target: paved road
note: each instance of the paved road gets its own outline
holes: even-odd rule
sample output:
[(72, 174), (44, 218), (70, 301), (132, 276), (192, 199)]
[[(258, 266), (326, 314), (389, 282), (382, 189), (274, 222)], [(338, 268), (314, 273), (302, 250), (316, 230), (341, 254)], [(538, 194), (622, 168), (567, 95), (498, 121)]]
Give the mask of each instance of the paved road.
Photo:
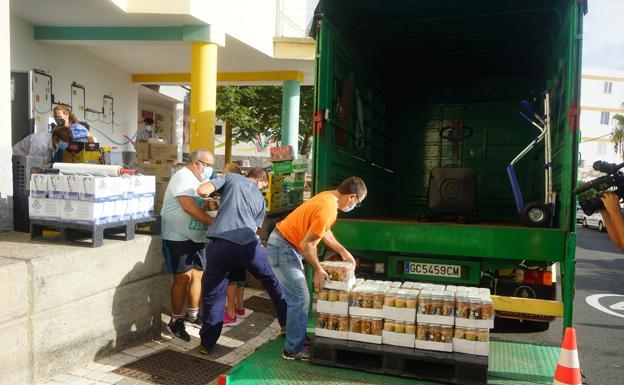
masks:
[[(606, 233), (601, 233), (596, 230), (579, 227), (577, 233), (577, 264), (576, 291), (574, 309), (574, 326), (576, 327), (581, 367), (584, 375), (584, 385), (615, 385), (624, 384), (624, 253), (617, 250), (610, 241)], [(562, 323), (560, 319), (552, 323), (547, 332), (529, 333), (510, 330), (513, 325), (505, 324), (495, 335), (499, 338), (560, 345), (562, 336)], [(598, 298), (596, 306), (604, 308), (603, 312), (588, 304), (586, 298), (602, 294), (618, 295)], [(610, 311), (616, 314), (606, 314)]]

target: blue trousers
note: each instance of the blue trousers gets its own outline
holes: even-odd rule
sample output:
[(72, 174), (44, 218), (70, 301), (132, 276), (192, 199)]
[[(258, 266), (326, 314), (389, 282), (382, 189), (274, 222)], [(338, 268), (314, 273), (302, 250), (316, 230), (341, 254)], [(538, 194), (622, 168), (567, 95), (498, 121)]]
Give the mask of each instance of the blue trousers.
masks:
[(209, 350), (215, 345), (221, 333), (225, 309), (226, 295), (226, 290), (228, 283), (227, 277), (230, 270), (235, 267), (242, 266), (261, 282), (268, 293), (276, 309), (280, 326), (286, 326), (287, 304), (282, 289), (269, 264), (266, 251), (258, 241), (247, 245), (241, 245), (222, 239), (214, 238), (206, 251), (206, 262), (202, 282), (202, 299), (203, 323), (200, 331), (201, 345)]
[(281, 284), (284, 291), (287, 303), (287, 312), (286, 335), (285, 350), (290, 353), (298, 353), (304, 350), (304, 343), (307, 330), (308, 311), (310, 300), (310, 296), (303, 264), (303, 256), (290, 244), (286, 241), (278, 231), (274, 230), (270, 235), (267, 245), (267, 251), (269, 254), (269, 260), (273, 271)]

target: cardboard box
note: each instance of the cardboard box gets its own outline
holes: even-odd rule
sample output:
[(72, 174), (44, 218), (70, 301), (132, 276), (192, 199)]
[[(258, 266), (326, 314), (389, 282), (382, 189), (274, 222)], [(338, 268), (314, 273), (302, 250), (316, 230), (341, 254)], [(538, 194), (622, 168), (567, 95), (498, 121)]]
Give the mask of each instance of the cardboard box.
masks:
[(135, 197), (128, 200), (127, 208), (127, 212), (130, 216), (130, 219), (138, 219), (139, 217), (139, 207), (140, 201), (138, 197)]
[(416, 308), (397, 308), (384, 305), (382, 313), (384, 318), (386, 318), (401, 321), (406, 321), (415, 322), (416, 318)]
[(349, 302), (332, 301), (318, 300), (317, 302), (316, 311), (319, 313), (323, 313), (339, 315), (349, 315)]
[(351, 277), (347, 282), (336, 281), (332, 281), (328, 280), (324, 282), (323, 288), (329, 289), (340, 290), (348, 291), (354, 286), (355, 282), (355, 277)]
[[(82, 190), (79, 190), (79, 200), (96, 202), (111, 201), (120, 199), (124, 199), (123, 182), (128, 180), (120, 177), (93, 176), (91, 175), (84, 175), (79, 178), (70, 180), (70, 189), (80, 189), (80, 185), (82, 185)], [(128, 189), (130, 184), (125, 184)]]
[(114, 211), (114, 202), (98, 202), (75, 200), (62, 200), (61, 221), (63, 222), (76, 223), (90, 225), (95, 225), (109, 222), (109, 213), (112, 215)]
[(368, 334), (356, 333), (348, 332), (347, 334), (347, 338), (348, 340), (357, 341), (375, 344), (382, 344), (382, 335), (377, 336)]
[(152, 196), (156, 194), (156, 177), (151, 175), (131, 175), (122, 177), (128, 179), (129, 187), (130, 190), (129, 193), (125, 195), (127, 199), (135, 197), (148, 196)]
[(429, 323), (443, 325), (455, 325), (455, 316), (443, 316), (435, 315), (421, 314), (417, 314), (416, 319), (418, 323)]
[(175, 144), (149, 143), (149, 159), (154, 160), (171, 160), (176, 161), (178, 153), (178, 146)]
[(494, 319), (485, 320), (481, 320), (461, 318), (455, 318), (455, 325), (458, 326), (487, 329), (494, 329)]
[(59, 199), (78, 199), (78, 193), (76, 192), (72, 194), (69, 188), (69, 177), (75, 177), (74, 175), (50, 174), (48, 178), (48, 196), (52, 198)]
[(375, 309), (369, 308), (355, 307), (351, 306), (350, 308), (349, 306), (349, 315), (362, 316), (381, 318), (384, 318), (383, 311), (383, 309)]
[(316, 328), (315, 331), (315, 336), (339, 339), (345, 340), (348, 339), (348, 332), (331, 330), (326, 329)]
[(65, 201), (60, 199), (46, 198), (29, 197), (29, 217), (32, 219), (37, 219), (59, 221), (61, 218), (61, 209), (62, 205)]
[(383, 330), (382, 335), (382, 343), (388, 345), (401, 346), (403, 347), (414, 348), (415, 344), (415, 337), (413, 334), (397, 333), (390, 331)]
[(154, 215), (154, 196), (150, 197), (142, 197), (138, 198), (138, 207), (137, 218), (143, 218), (150, 217)]
[(30, 180), (30, 196), (37, 198), (44, 198), (48, 197), (48, 184), (49, 174), (32, 174)]
[(149, 159), (149, 155), (150, 145), (147, 139), (138, 139), (136, 142), (136, 156), (137, 160), (142, 159), (140, 160)]
[(415, 340), (415, 348), (418, 349), (430, 350), (448, 352), (452, 352), (454, 349), (454, 343), (449, 343), (430, 341)]
[(164, 202), (164, 197), (168, 184), (166, 183), (160, 183), (160, 182), (155, 184), (156, 186), (155, 190), (154, 199), (157, 202)]
[(168, 180), (172, 177), (174, 173), (174, 169), (171, 165), (151, 164), (139, 164), (136, 168), (139, 173), (145, 175), (149, 175), (154, 176), (158, 179), (163, 180)]
[(452, 344), (454, 352), (463, 353), (484, 356), (489, 356), (489, 342), (473, 341), (466, 340), (462, 339), (458, 339), (454, 338)]

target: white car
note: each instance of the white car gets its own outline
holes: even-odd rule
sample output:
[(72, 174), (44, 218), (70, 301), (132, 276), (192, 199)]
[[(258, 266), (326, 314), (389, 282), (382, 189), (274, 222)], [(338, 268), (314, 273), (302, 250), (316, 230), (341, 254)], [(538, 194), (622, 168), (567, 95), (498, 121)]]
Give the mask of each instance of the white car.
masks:
[(580, 207), (577, 207), (576, 214), (576, 222), (579, 224), (583, 224), (584, 226), (584, 220), (586, 216)]
[(596, 212), (590, 216), (584, 216), (582, 223), (583, 227), (590, 227), (598, 229), (600, 231), (605, 231), (606, 229), (601, 214), (598, 212)]

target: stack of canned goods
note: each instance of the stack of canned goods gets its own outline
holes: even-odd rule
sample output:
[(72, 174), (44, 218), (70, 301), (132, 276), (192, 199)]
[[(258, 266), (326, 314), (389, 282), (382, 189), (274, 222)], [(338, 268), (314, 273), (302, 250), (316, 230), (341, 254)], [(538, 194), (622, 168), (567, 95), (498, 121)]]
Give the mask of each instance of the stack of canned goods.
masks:
[(474, 341), (483, 342), (489, 342), (489, 329), (485, 328), (473, 328), (460, 326), (456, 326), (454, 333), (454, 338), (462, 340)]
[(416, 332), (416, 323), (411, 321), (401, 321), (386, 319), (384, 322), (384, 330), (386, 331), (405, 334), (413, 336)]
[(401, 308), (416, 309), (418, 301), (419, 293), (417, 290), (395, 289), (389, 289), (384, 298), (383, 305), (390, 307)]
[(323, 289), (319, 292), (318, 299), (321, 300), (333, 302), (339, 301), (340, 302), (349, 302), (349, 292), (345, 291), (325, 289)]
[(316, 328), (323, 329), (344, 332), (349, 332), (349, 316), (345, 315), (337, 315), (321, 313), (318, 314)]
[(453, 335), (453, 329), (454, 329), (452, 325), (442, 325), (426, 323), (418, 323), (417, 327), (416, 340), (423, 341), (437, 342), (446, 343), (452, 343)]
[(477, 320), (489, 320), (493, 318), (493, 304), (491, 298), (480, 296), (472, 296), (458, 293), (455, 301), (456, 311), (455, 316), (458, 318)]
[(383, 325), (383, 319), (375, 317), (351, 316), (349, 326), (349, 332), (353, 333), (368, 334), (366, 335), (380, 336), (382, 335)]
[(455, 297), (453, 292), (443, 291), (445, 292), (422, 291), (419, 297), (418, 314), (426, 315), (451, 317), (455, 315)]
[(382, 309), (383, 307), (385, 295), (385, 290), (380, 288), (364, 287), (356, 287), (351, 293), (351, 306), (355, 307), (371, 309)]

